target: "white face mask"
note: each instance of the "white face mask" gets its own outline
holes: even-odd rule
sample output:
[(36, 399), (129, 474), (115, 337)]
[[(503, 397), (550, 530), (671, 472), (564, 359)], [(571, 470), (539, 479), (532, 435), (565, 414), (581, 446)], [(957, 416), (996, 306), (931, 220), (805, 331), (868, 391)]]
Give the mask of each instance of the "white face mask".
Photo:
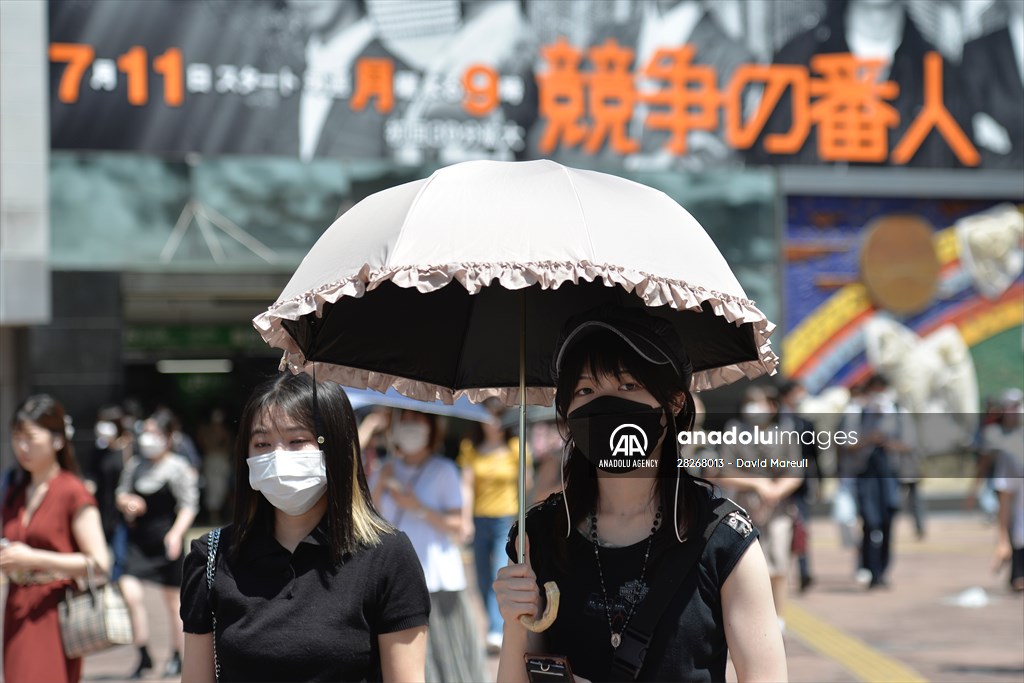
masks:
[(167, 443), (165, 439), (155, 434), (148, 432), (144, 432), (138, 436), (138, 445), (140, 453), (145, 457), (149, 459), (157, 458), (167, 450)]
[(418, 453), (428, 446), (430, 430), (429, 425), (413, 422), (403, 422), (396, 425), (393, 435), (394, 442), (398, 449), (407, 454), (414, 454)]
[(94, 428), (94, 432), (97, 439), (101, 438), (112, 439), (117, 436), (117, 427), (115, 423), (108, 421), (98, 421)]
[(111, 442), (117, 437), (117, 427), (113, 422), (107, 421), (98, 421), (94, 427), (95, 444), (98, 448), (105, 449), (109, 447)]
[(326, 470), (323, 452), (319, 450), (295, 451), (277, 450), (268, 454), (247, 458), (249, 470), (249, 483), (254, 490), (262, 492), (264, 496), (274, 507), (291, 516), (302, 515), (314, 506), (326, 490)]

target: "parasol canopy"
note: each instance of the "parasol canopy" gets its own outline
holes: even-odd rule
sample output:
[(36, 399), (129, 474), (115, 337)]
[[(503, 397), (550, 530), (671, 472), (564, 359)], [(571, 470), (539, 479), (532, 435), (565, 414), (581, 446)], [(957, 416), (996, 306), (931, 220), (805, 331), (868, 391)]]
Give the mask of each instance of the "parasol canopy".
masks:
[(310, 250), (275, 303), (253, 323), (270, 346), (282, 349), (288, 366), (353, 388), (393, 389), (416, 400), (452, 402), (463, 395), (475, 402), (496, 395), (509, 405), (520, 404), (520, 383), (524, 380), (527, 404), (551, 405), (554, 391), (550, 357), (564, 321), (576, 313), (605, 303), (643, 307), (673, 322), (694, 365), (693, 389), (702, 390), (775, 371), (778, 361), (767, 340), (774, 326), (745, 294), (722, 255), (699, 223), (680, 205), (658, 190), (615, 176), (541, 160), (525, 162), (470, 161), (440, 169), (429, 177), (369, 195), (335, 221)]

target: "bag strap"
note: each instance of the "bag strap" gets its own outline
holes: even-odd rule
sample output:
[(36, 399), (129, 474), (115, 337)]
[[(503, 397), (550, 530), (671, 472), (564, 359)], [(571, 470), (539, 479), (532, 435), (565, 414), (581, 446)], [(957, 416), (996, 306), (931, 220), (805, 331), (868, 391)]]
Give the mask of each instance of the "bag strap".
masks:
[(98, 583), (95, 576), (95, 561), (91, 555), (84, 553), (84, 555), (86, 562), (86, 586), (95, 601), (97, 595)]
[(86, 565), (87, 584), (89, 587), (90, 591), (94, 592), (98, 584), (95, 577), (95, 568), (94, 570), (95, 561), (90, 554), (84, 554)]
[(610, 680), (632, 681), (636, 679), (641, 669), (657, 625), (675, 594), (700, 558), (709, 540), (721, 522), (731, 514), (743, 509), (731, 500), (722, 498), (702, 517), (708, 521), (701, 537), (688, 544), (679, 552), (673, 554), (665, 565), (661, 580), (654, 583), (623, 633), (621, 645), (614, 650)]
[[(95, 571), (94, 567), (95, 561), (89, 553), (82, 553), (86, 562), (86, 573), (84, 591), (87, 591), (94, 606), (98, 604), (100, 599), (98, 589), (98, 583), (95, 577)], [(75, 587), (82, 584), (75, 582), (65, 587), (65, 599), (70, 609), (71, 599), (75, 594)]]
[(212, 596), (216, 567), (216, 558), (221, 532), (221, 528), (217, 528), (210, 531), (208, 537), (208, 550), (206, 570), (207, 589), (208, 589), (207, 597), (211, 612), (213, 629), (212, 631), (213, 645), (213, 651), (215, 670), (215, 680), (219, 682), (221, 673), (216, 644), (217, 636), (217, 625), (216, 613), (213, 607)]

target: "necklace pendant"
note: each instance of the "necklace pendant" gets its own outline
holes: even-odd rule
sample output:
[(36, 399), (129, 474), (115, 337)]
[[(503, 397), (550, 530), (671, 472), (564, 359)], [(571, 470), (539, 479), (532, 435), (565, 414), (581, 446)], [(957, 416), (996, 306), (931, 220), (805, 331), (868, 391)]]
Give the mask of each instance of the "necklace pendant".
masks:
[(613, 649), (617, 649), (621, 643), (621, 635), (618, 633), (611, 633), (611, 644)]

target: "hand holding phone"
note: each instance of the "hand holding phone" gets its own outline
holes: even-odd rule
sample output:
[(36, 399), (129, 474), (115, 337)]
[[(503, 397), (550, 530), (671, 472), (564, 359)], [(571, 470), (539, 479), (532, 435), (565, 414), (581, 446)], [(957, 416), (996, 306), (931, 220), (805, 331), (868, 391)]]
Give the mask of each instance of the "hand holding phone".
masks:
[(531, 653), (525, 653), (524, 658), (528, 677), (531, 683), (574, 683), (574, 678), (567, 658), (563, 656)]

